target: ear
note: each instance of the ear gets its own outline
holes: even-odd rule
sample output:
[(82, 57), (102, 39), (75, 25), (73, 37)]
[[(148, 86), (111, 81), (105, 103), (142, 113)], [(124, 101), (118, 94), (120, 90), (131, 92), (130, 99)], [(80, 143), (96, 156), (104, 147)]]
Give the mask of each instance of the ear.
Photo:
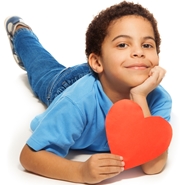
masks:
[(95, 73), (101, 73), (103, 70), (103, 66), (101, 60), (101, 58), (95, 54), (93, 53), (92, 52), (89, 56), (89, 57), (88, 61), (91, 68)]

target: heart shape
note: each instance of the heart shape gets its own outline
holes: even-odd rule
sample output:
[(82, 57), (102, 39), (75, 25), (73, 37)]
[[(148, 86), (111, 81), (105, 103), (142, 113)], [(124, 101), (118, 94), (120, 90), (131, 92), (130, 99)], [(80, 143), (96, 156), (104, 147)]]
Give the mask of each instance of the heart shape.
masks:
[(167, 150), (172, 138), (172, 128), (170, 124), (166, 120), (161, 117), (157, 116), (152, 116), (144, 118), (144, 116), (141, 107), (136, 103), (130, 100), (125, 99), (117, 102), (112, 106), (107, 115), (106, 120), (106, 133), (111, 153), (123, 156), (125, 164), (125, 169), (134, 168), (132, 167), (138, 166), (147, 162), (159, 156)]

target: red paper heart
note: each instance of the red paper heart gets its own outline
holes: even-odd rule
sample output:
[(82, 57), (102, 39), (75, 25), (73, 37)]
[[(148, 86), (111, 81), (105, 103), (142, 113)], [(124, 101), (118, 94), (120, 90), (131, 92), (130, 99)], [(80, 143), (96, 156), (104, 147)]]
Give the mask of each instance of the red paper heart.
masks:
[(125, 164), (125, 170), (145, 163), (157, 157), (163, 153), (167, 150), (172, 138), (172, 128), (170, 124), (164, 119), (158, 116), (153, 116), (144, 118), (142, 110), (140, 106), (134, 102), (130, 100), (121, 100), (114, 104), (109, 111), (106, 118), (106, 131), (108, 142), (110, 149), (111, 153), (123, 156)]

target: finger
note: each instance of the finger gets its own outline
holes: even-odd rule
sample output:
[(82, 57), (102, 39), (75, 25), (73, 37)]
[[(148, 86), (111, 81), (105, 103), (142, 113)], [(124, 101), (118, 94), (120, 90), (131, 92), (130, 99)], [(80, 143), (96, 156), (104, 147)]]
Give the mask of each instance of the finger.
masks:
[(157, 71), (157, 80), (156, 78), (158, 84), (159, 83), (163, 80), (163, 79), (165, 76), (165, 71), (159, 71), (159, 74)]
[(123, 161), (111, 159), (100, 159), (98, 163), (100, 173), (119, 173), (124, 170), (125, 162)]
[(99, 174), (99, 179), (100, 177), (101, 181), (114, 177), (121, 173), (121, 172), (125, 170), (123, 169), (124, 170), (119, 169), (121, 170), (113, 170), (111, 173), (110, 170), (108, 174), (106, 170), (106, 172), (103, 172)]
[(125, 162), (123, 161), (111, 159), (101, 159), (99, 162), (99, 167), (111, 167), (109, 166), (114, 167), (124, 167), (125, 166)]
[(99, 175), (115, 175), (120, 173), (124, 171), (124, 167), (117, 167), (111, 166), (109, 167), (102, 167), (99, 172)]
[(117, 161), (112, 159), (110, 160), (101, 160), (101, 163), (99, 163), (99, 174), (110, 174), (119, 173), (123, 171), (124, 171), (124, 167), (125, 165), (124, 161)]
[(167, 71), (163, 69), (163, 70), (160, 71), (159, 79), (162, 80), (165, 76), (166, 72)]
[(150, 76), (154, 81), (155, 82), (159, 84), (161, 82), (165, 75), (166, 71), (164, 69), (157, 66), (153, 68), (150, 72)]
[(99, 155), (99, 158), (104, 159), (111, 159), (118, 160), (122, 161), (123, 159), (123, 157), (118, 155), (107, 153), (104, 153), (100, 154), (96, 154)]
[(153, 72), (151, 73), (158, 73), (160, 77), (164, 77), (166, 73), (166, 70), (163, 68), (159, 66), (155, 66), (151, 71)]

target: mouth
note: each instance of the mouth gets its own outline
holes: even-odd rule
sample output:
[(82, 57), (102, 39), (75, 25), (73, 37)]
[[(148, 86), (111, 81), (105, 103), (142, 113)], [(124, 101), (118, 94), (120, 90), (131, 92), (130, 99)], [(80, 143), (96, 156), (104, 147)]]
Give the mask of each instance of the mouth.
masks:
[(143, 64), (135, 64), (131, 65), (124, 67), (128, 69), (141, 70), (148, 69), (150, 66)]

